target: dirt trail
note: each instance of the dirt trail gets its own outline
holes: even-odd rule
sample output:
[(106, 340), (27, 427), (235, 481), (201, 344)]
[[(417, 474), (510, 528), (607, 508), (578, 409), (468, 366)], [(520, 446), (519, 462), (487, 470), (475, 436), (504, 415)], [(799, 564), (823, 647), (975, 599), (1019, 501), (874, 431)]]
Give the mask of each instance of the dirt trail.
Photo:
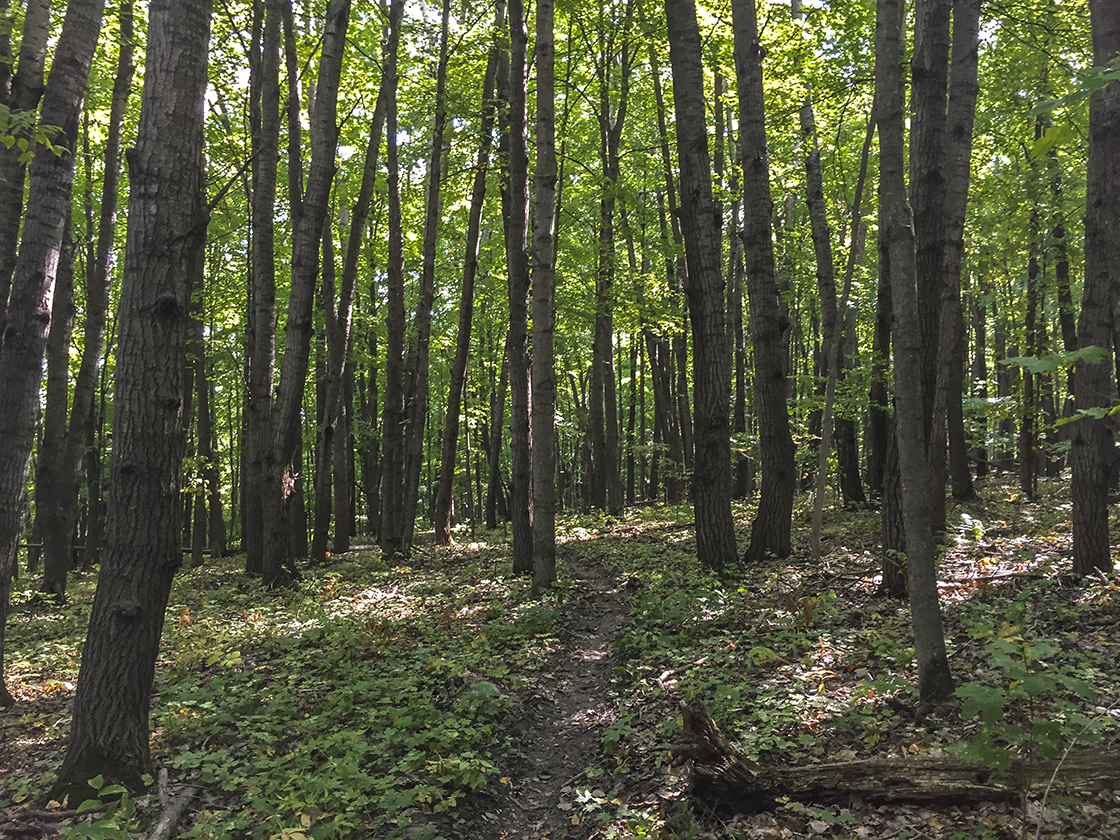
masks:
[(558, 559), (571, 567), (574, 579), (571, 598), (563, 604), (559, 635), (561, 646), (546, 662), (535, 684), (515, 698), (509, 733), (513, 751), (501, 764), (502, 774), (510, 781), (489, 796), (487, 804), (477, 803), (466, 823), (458, 828), (461, 838), (507, 840), (576, 839), (593, 837), (598, 829), (593, 820), (574, 826), (571, 818), (582, 810), (574, 806), (576, 786), (595, 787), (608, 783), (603, 779), (593, 781), (584, 777), (585, 769), (600, 762), (602, 754), (602, 730), (613, 722), (617, 710), (608, 690), (618, 658), (612, 646), (620, 631), (629, 623), (625, 589), (610, 572), (576, 556), (574, 552), (561, 552)]

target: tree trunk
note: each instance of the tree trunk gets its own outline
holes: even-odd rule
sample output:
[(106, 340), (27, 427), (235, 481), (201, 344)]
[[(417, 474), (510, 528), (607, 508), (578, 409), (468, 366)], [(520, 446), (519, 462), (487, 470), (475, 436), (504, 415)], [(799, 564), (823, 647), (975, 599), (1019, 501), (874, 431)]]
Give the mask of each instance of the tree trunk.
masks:
[(939, 393), (945, 402), (949, 458), (948, 465), (952, 496), (962, 501), (974, 497), (969, 466), (962, 402), (965, 364), (963, 313), (961, 299), (961, 278), (964, 250), (964, 232), (970, 176), (973, 126), (978, 88), (978, 61), (980, 0), (953, 0), (952, 57), (945, 144), (945, 241), (941, 320)]
[[(532, 526), (533, 592), (538, 595), (556, 581), (555, 516), (555, 480), (556, 472), (555, 417), (557, 390), (554, 353), (555, 309), (555, 251), (554, 230), (557, 183), (557, 168), (555, 142), (555, 83), (554, 0), (536, 0), (536, 50), (537, 88), (535, 197), (533, 211), (533, 270), (532, 293), (533, 334), (532, 383), (532, 427), (535, 438), (532, 454), (532, 501), (534, 514)], [(615, 429), (615, 448), (617, 456), (617, 423)]]
[[(972, 367), (973, 392), (976, 397), (986, 401), (989, 395), (988, 382), (986, 339), (986, 309), (982, 303), (974, 300), (973, 305), (972, 321), (974, 341)], [(985, 415), (980, 421), (980, 443), (973, 451), (972, 456), (976, 463), (976, 471), (977, 479), (988, 474), (988, 422)]]
[(60, 251), (49, 334), (46, 347), (47, 383), (35, 477), (35, 514), (34, 533), (43, 546), (44, 574), (41, 590), (54, 596), (59, 603), (65, 601), (66, 577), (73, 563), (71, 553), (72, 535), (76, 522), (64, 519), (63, 507), (67, 493), (66, 434), (69, 383), (68, 378), (71, 337), (75, 313), (74, 290), (74, 247), (70, 222), (68, 218)]
[[(69, 216), (79, 118), (89, 72), (100, 29), (103, 0), (75, 0), (69, 4), (51, 72), (51, 80), (42, 102), (41, 122), (61, 127), (55, 143), (68, 151), (60, 155), (38, 154), (30, 167), (30, 193), (13, 278), (12, 293), (0, 349), (0, 453), (0, 581), (13, 577), (26, 499), (26, 487), (39, 403), (39, 391), (60, 247), (66, 220)], [(0, 648), (0, 675), (3, 671), (3, 652)], [(6, 615), (7, 605), (0, 606), (0, 614)]]
[(264, 513), (265, 471), (270, 441), (276, 334), (276, 286), (274, 221), (279, 159), (280, 106), (279, 63), (282, 0), (266, 0), (263, 33), (251, 64), (250, 120), (252, 129), (251, 265), (252, 285), (249, 297), (247, 401), (245, 415), (244, 515), (242, 528), (247, 574), (264, 574)]
[(202, 147), (210, 11), (209, 0), (153, 0), (150, 7), (144, 96), (135, 150), (129, 155), (131, 191), (128, 236), (121, 296), (107, 551), (103, 561), (83, 655), (67, 752), (51, 795), (74, 804), (93, 794), (87, 781), (96, 774), (138, 790), (150, 769), (148, 716), (155, 665), (172, 577), (181, 563), (179, 533), (181, 464), (184, 448), (185, 347), (187, 339), (191, 279), (202, 259), (206, 227)]
[(907, 203), (904, 168), (904, 145), (903, 86), (901, 62), (905, 18), (903, 0), (878, 0), (876, 38), (876, 111), (880, 142), (880, 178), (887, 228), (882, 232), (889, 250), (894, 326), (897, 437), (901, 475), (903, 517), (907, 550), (907, 568), (920, 695), (925, 702), (949, 697), (954, 688), (946, 654), (937, 589), (934, 497), (943, 497), (943, 484), (933, 481), (929, 447), (938, 438), (930, 427), (923, 374), (928, 347), (923, 341), (913, 220)]
[(529, 260), (527, 248), (528, 206), (528, 154), (526, 142), (526, 68), (527, 36), (523, 0), (511, 0), (508, 5), (511, 47), (508, 66), (503, 61), (498, 70), (504, 81), (508, 111), (500, 112), (501, 151), (507, 168), (502, 181), (502, 200), (507, 261), (510, 326), (507, 341), (511, 387), (511, 450), (510, 509), (513, 537), (513, 572), (520, 574), (532, 574), (532, 522), (528, 322)]
[[(1120, 190), (1120, 82), (1112, 81), (1090, 97), (1090, 127), (1085, 234), (1085, 277), (1078, 337), (1079, 347), (1097, 346), (1111, 351), (1117, 290), (1115, 266), (1120, 265), (1120, 219), (1115, 198)], [(1108, 464), (1112, 461), (1113, 435), (1103, 420), (1084, 416), (1075, 423), (1071, 449), (1074, 557), (1073, 572), (1083, 576), (1112, 567), (1108, 517)], [(1076, 374), (1076, 405), (1079, 410), (1113, 406), (1116, 396), (1110, 355), (1096, 364), (1081, 363)], [(1107, 67), (1120, 53), (1120, 6), (1103, 0), (1090, 0), (1095, 66)]]
[(762, 51), (758, 34), (754, 0), (735, 0), (732, 5), (735, 33), (735, 60), (739, 94), (741, 155), (744, 194), (750, 197), (744, 208), (743, 238), (755, 369), (755, 397), (759, 423), (762, 478), (761, 496), (745, 560), (759, 563), (771, 555), (781, 558), (790, 555), (792, 510), (796, 476), (794, 447), (790, 431), (787, 403), (788, 387), (783, 336), (790, 323), (781, 311), (773, 248), (769, 173), (762, 74)]
[[(455, 353), (451, 367), (448, 401), (442, 438), (440, 469), (434, 504), (434, 530), (437, 544), (446, 545), (450, 543), (453, 488), (460, 412), (469, 357), (474, 305), (474, 292), (477, 275), (481, 221), (489, 169), (495, 107), (494, 94), (499, 56), (499, 46), (491, 46), (483, 83), (482, 98), (483, 104), (479, 132), (481, 138), (476, 158), (468, 221), (459, 309), (459, 319)], [(505, 25), (505, 2), (498, 2), (494, 29), (501, 31)]]
[[(914, 10), (914, 49), (911, 64), (911, 90), (909, 182), (916, 252), (915, 262), (917, 319), (912, 326), (919, 330), (923, 348), (916, 374), (920, 376), (922, 430), (928, 469), (927, 479), (934, 487), (927, 500), (933, 507), (932, 527), (935, 533), (945, 530), (945, 474), (946, 428), (944, 387), (948, 384), (939, 380), (939, 359), (946, 358), (942, 345), (942, 310), (945, 293), (946, 217), (945, 212), (947, 167), (945, 162), (946, 118), (950, 40), (951, 0), (916, 0)], [(895, 273), (900, 282), (909, 283), (904, 273)], [(899, 302), (895, 296), (895, 313)]]
[[(29, 0), (24, 11), (18, 59), (14, 75), (9, 75), (13, 65), (9, 35), (5, 35), (4, 45), (0, 52), (0, 101), (14, 114), (35, 110), (43, 94), (45, 60), (50, 32), (51, 0)], [(24, 210), (24, 191), (28, 165), (20, 160), (21, 151), (17, 145), (10, 148), (0, 148), (0, 336), (4, 331), (16, 260), (21, 218)], [(40, 124), (47, 124), (40, 118)]]
[(493, 385), (493, 371), (491, 375), (491, 394), (489, 432), (489, 445), (487, 450), (488, 472), (485, 506), (485, 525), (488, 530), (497, 529), (499, 505), (503, 496), (500, 472), (500, 459), (505, 421), (505, 403), (509, 377), (508, 352), (503, 352), (497, 387)]
[(271, 414), (270, 443), (263, 476), (262, 524), (264, 529), (263, 578), (267, 585), (281, 585), (298, 576), (294, 563), (294, 554), (303, 552), (307, 528), (298, 529), (303, 534), (294, 540), (291, 523), (300, 523), (302, 510), (299, 483), (300, 416), (309, 361), (313, 305), (318, 274), (321, 238), (335, 166), (337, 138), (336, 105), (350, 9), (349, 0), (330, 0), (326, 8), (315, 104), (310, 120), (311, 160), (301, 211), (293, 235), (290, 292), (282, 369)]
[(730, 396), (730, 360), (727, 346), (724, 301), (724, 279), (721, 269), (721, 213), (713, 198), (705, 113), (701, 44), (694, 0), (666, 0), (666, 13), (674, 86), (674, 101), (677, 120), (677, 145), (681, 176), (681, 215), (688, 267), (686, 289), (693, 338), (694, 432), (695, 448), (692, 493), (695, 511), (698, 560), (708, 568), (719, 569), (738, 560), (731, 505)]

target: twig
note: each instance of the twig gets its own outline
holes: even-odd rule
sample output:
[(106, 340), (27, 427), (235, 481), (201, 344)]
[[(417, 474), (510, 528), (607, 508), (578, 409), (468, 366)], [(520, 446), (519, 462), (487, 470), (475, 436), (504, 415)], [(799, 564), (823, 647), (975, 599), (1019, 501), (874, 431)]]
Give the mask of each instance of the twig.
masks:
[(196, 796), (197, 789), (193, 787), (188, 787), (179, 792), (170, 802), (165, 804), (161, 811), (159, 819), (145, 832), (137, 840), (168, 840), (175, 835), (175, 831), (187, 808)]

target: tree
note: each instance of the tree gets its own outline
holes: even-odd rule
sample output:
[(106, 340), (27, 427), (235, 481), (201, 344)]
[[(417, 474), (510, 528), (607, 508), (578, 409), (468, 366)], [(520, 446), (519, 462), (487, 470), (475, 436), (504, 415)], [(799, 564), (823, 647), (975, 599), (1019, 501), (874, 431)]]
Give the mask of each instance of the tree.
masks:
[(37, 478), (36, 503), (36, 522), (43, 542), (44, 572), (42, 590), (61, 598), (65, 595), (67, 576), (71, 564), (73, 536), (78, 517), (80, 474), (84, 453), (92, 438), (92, 409), (97, 387), (109, 306), (110, 262), (115, 241), (123, 126), (134, 71), (133, 14), (131, 2), (122, 2), (118, 11), (120, 34), (117, 69), (113, 87), (105, 154), (98, 229), (92, 260), (87, 260), (82, 358), (74, 383), (68, 424), (53, 446), (43, 446)]
[(532, 455), (533, 495), (532, 553), (533, 557), (533, 590), (537, 593), (555, 581), (555, 449), (554, 445), (556, 390), (554, 351), (555, 307), (555, 260), (554, 219), (556, 196), (554, 8), (553, 0), (537, 0), (536, 31), (537, 100), (537, 153), (533, 223), (532, 311), (533, 315), (532, 399), (532, 426), (535, 436)]
[(738, 559), (731, 509), (730, 396), (730, 360), (725, 336), (724, 279), (721, 269), (721, 231), (719, 207), (713, 199), (703, 91), (703, 69), (699, 29), (693, 0), (666, 0), (666, 16), (673, 72), (678, 156), (680, 162), (682, 231), (685, 242), (689, 273), (686, 287), (693, 338), (694, 421), (695, 459), (692, 488), (696, 518), (697, 552), (700, 562), (716, 570)]
[(55, 797), (76, 804), (92, 794), (87, 781), (98, 774), (137, 790), (150, 769), (148, 716), (154, 671), (172, 577), (180, 565), (180, 488), (185, 440), (183, 409), (186, 390), (191, 386), (185, 375), (192, 277), (203, 260), (207, 215), (203, 191), (203, 96), (206, 87), (210, 0), (153, 0), (150, 6), (145, 81), (136, 147), (128, 157), (132, 185), (120, 317), (107, 545), (85, 645), (66, 756), (54, 788)]
[[(1080, 348), (1099, 347), (1111, 350), (1116, 327), (1114, 314), (1118, 299), (1117, 268), (1120, 264), (1120, 217), (1114, 200), (1120, 187), (1120, 82), (1112, 81), (1091, 95), (1087, 196), (1085, 224), (1085, 277), (1078, 334)], [(1075, 425), (1071, 449), (1074, 552), (1074, 572), (1082, 576), (1112, 568), (1108, 515), (1108, 465), (1112, 460), (1112, 434), (1103, 419), (1085, 415)], [(1111, 353), (1095, 363), (1080, 363), (1075, 380), (1077, 409), (1083, 411), (1112, 406), (1116, 399)], [(1105, 0), (1090, 0), (1094, 64), (1101, 69), (1111, 66), (1120, 54), (1120, 7)]]
[(508, 110), (500, 118), (501, 149), (506, 168), (502, 182), (502, 200), (508, 279), (509, 314), (510, 320), (507, 347), (509, 359), (511, 398), (510, 434), (511, 438), (510, 511), (513, 528), (513, 571), (530, 575), (533, 569), (532, 550), (532, 499), (531, 480), (528, 311), (529, 279), (529, 258), (527, 242), (529, 202), (528, 197), (528, 153), (526, 143), (526, 71), (527, 33), (522, 0), (510, 0), (509, 5), (510, 49), (508, 65), (503, 73)]
[[(0, 439), (5, 443), (0, 449), (0, 629), (6, 624), (11, 581), (16, 569), (16, 557), (26, 499), (26, 484), (35, 432), (41, 369), (49, 329), (58, 258), (66, 219), (69, 215), (79, 117), (101, 21), (103, 0), (77, 0), (69, 5), (41, 109), (42, 122), (60, 127), (58, 143), (68, 154), (39, 154), (32, 160), (28, 203), (13, 278), (11, 298), (0, 346)], [(10, 696), (0, 680), (0, 704), (10, 702)], [(0, 668), (3, 662), (3, 638), (0, 634)]]
[(762, 484), (757, 516), (752, 525), (750, 545), (745, 558), (749, 562), (759, 562), (771, 554), (784, 558), (791, 552), (791, 524), (795, 478), (794, 447), (790, 431), (787, 403), (788, 389), (783, 335), (789, 328), (789, 321), (780, 311), (772, 235), (769, 172), (762, 71), (762, 50), (759, 38), (754, 0), (734, 0), (732, 6), (735, 35), (735, 60), (738, 89), (741, 157), (745, 206), (742, 238), (747, 269), (747, 284), (750, 307), (750, 327), (754, 352), (756, 402), (760, 435)]
[(887, 227), (882, 233), (889, 254), (893, 307), (897, 429), (911, 611), (921, 699), (928, 701), (943, 700), (954, 691), (946, 653), (937, 591), (934, 493), (942, 494), (941, 485), (934, 483), (928, 452), (930, 441), (929, 419), (924, 411), (923, 361), (928, 355), (919, 323), (920, 311), (913, 218), (907, 202), (903, 150), (904, 134), (902, 70), (901, 61), (904, 12), (903, 0), (879, 0), (876, 28), (876, 112), (880, 142), (881, 199)]

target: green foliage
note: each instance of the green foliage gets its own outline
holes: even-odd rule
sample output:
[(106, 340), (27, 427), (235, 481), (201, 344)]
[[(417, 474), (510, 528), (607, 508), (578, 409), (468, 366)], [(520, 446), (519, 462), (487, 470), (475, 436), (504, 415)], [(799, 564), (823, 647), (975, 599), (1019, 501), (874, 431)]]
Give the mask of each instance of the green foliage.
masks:
[(56, 126), (42, 125), (38, 123), (38, 115), (36, 111), (11, 111), (7, 105), (0, 103), (0, 141), (8, 150), (15, 146), (20, 150), (19, 162), (24, 165), (28, 164), (34, 156), (36, 146), (42, 146), (59, 157), (66, 150), (61, 147), (55, 146), (51, 140), (61, 129)]
[[(120, 785), (106, 784), (103, 776), (99, 775), (89, 780), (89, 787), (97, 792), (97, 796), (82, 802), (77, 808), (79, 816), (68, 825), (62, 827), (60, 833), (64, 840), (125, 840), (135, 833), (134, 818), (137, 807), (126, 789)], [(83, 819), (81, 814), (93, 812), (90, 817)]]

